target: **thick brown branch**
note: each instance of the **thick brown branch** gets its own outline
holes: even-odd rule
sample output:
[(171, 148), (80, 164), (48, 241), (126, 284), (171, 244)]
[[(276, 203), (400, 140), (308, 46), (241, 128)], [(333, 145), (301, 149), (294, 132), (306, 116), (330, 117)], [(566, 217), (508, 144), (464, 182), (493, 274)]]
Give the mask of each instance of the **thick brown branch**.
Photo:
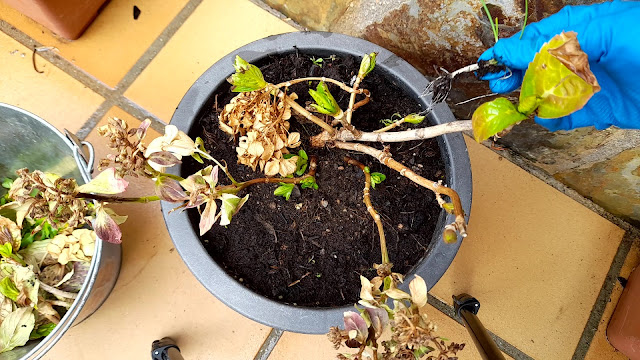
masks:
[(449, 197), (454, 207), (454, 215), (457, 217), (453, 225), (463, 238), (467, 235), (466, 230), (466, 223), (464, 217), (464, 211), (458, 194), (452, 189), (433, 181), (427, 179), (419, 175), (401, 163), (393, 159), (388, 152), (379, 150), (362, 144), (342, 142), (337, 141), (332, 144), (335, 147), (347, 150), (355, 151), (367, 154), (376, 158), (382, 163), (392, 169), (397, 171), (401, 174), (417, 184), (426, 188), (437, 194), (445, 195)]
[(271, 183), (286, 183), (299, 184), (304, 180), (310, 177), (314, 177), (316, 172), (317, 166), (317, 156), (310, 156), (309, 159), (308, 172), (303, 176), (295, 178), (260, 178), (254, 179), (236, 184), (221, 186), (217, 188), (217, 192), (231, 192), (236, 193), (252, 185), (258, 184)]
[(386, 240), (383, 228), (383, 225), (380, 216), (374, 208), (370, 199), (371, 177), (370, 173), (365, 165), (356, 160), (346, 156), (342, 159), (349, 164), (357, 167), (361, 169), (365, 176), (365, 186), (363, 192), (363, 200), (367, 208), (367, 209), (377, 226), (378, 231), (380, 239), (380, 245), (382, 257), (382, 263), (385, 264), (389, 263), (389, 258), (386, 244)]

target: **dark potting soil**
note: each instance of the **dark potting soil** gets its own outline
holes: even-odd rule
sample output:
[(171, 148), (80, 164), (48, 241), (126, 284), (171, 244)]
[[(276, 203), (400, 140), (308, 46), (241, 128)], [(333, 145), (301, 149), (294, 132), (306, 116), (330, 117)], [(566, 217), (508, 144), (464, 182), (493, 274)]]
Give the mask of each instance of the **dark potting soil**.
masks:
[[(371, 200), (383, 219), (390, 258), (395, 272), (406, 273), (424, 256), (440, 213), (433, 194), (368, 156), (336, 149), (311, 148), (308, 139), (321, 131), (318, 126), (295, 117), (291, 119), (291, 131), (299, 131), (302, 136), (302, 148), (310, 155), (319, 157), (316, 179), (320, 189), (316, 190), (295, 188), (290, 200), (274, 196), (275, 184), (261, 184), (249, 188), (250, 199), (227, 227), (215, 226), (201, 239), (209, 253), (228, 273), (254, 291), (277, 301), (304, 306), (325, 307), (352, 304), (358, 300), (361, 274), (369, 278), (376, 275), (371, 265), (382, 262), (377, 229), (362, 200), (364, 179), (362, 171), (345, 163), (343, 157), (348, 155), (369, 166), (371, 171), (384, 173), (388, 177), (371, 192)], [(314, 76), (330, 77), (348, 83), (358, 70), (360, 60), (350, 56), (324, 59), (321, 67), (311, 61), (312, 55), (297, 52), (271, 57), (258, 64), (268, 82), (277, 83), (301, 77)], [(398, 113), (405, 115), (422, 110), (416, 100), (405, 95), (402, 90), (378, 71), (373, 71), (360, 86), (372, 92), (371, 102), (354, 113), (353, 124), (360, 130), (371, 131), (382, 127), (380, 120)], [(264, 176), (237, 162), (234, 140), (218, 128), (218, 111), (214, 106), (191, 132), (191, 137), (202, 136), (207, 150), (218, 160), (226, 160), (230, 171), (239, 182)], [(392, 156), (426, 178), (437, 181), (445, 179), (444, 166), (436, 139), (389, 144)], [(304, 104), (312, 100), (308, 94), (309, 84), (303, 83), (291, 87), (289, 92), (298, 93), (298, 103)], [(342, 108), (347, 108), (349, 98), (347, 93), (329, 83), (330, 90)], [(234, 95), (226, 84), (216, 94), (218, 107), (222, 108)], [(184, 176), (196, 172), (202, 165), (187, 160)], [(190, 217), (196, 228), (199, 217), (197, 211), (191, 210)]]

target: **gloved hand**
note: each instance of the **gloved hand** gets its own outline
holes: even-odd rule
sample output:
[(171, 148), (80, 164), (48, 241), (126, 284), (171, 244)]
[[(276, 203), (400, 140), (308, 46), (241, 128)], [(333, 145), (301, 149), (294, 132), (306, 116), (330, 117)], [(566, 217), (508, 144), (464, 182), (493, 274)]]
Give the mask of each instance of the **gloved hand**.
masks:
[(640, 17), (640, 1), (618, 1), (592, 5), (566, 6), (560, 12), (538, 22), (527, 25), (521, 40), (520, 32), (509, 38), (502, 39), (480, 56), (480, 60), (494, 59), (510, 68), (513, 74), (504, 80), (505, 73), (487, 75), (482, 79), (489, 80), (492, 91), (502, 93), (513, 91), (521, 85), (524, 72), (544, 43), (563, 31), (575, 31), (582, 50), (588, 55), (590, 66), (602, 89), (593, 96), (584, 108), (568, 116), (555, 119), (544, 119), (536, 117), (536, 122), (552, 131), (559, 130), (567, 130), (592, 125), (601, 130), (613, 125), (622, 128), (640, 129), (640, 26), (636, 23)]

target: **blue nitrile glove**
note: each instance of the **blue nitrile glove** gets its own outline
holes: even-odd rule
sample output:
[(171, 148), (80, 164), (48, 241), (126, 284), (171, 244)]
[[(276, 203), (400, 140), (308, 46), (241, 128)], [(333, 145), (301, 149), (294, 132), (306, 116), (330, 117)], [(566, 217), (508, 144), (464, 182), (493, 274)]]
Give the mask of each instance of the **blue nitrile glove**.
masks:
[(582, 50), (588, 55), (590, 66), (601, 88), (582, 109), (568, 116), (555, 119), (544, 119), (536, 117), (535, 121), (551, 130), (567, 130), (592, 125), (601, 130), (613, 125), (622, 128), (640, 128), (640, 26), (635, 22), (640, 21), (640, 1), (618, 1), (592, 5), (566, 6), (560, 12), (538, 22), (526, 26), (522, 40), (519, 32), (509, 38), (502, 39), (480, 56), (480, 60), (494, 59), (510, 68), (514, 75), (506, 79), (500, 79), (505, 73), (488, 75), (482, 78), (489, 81), (492, 92), (503, 93), (513, 91), (521, 85), (524, 72), (544, 43), (563, 31), (575, 31)]

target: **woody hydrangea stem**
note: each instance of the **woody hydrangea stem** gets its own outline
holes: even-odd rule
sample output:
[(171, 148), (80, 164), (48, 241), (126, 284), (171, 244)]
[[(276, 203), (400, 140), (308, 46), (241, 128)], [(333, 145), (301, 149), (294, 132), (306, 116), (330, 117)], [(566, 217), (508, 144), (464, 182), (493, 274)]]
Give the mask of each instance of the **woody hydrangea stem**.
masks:
[(258, 184), (271, 183), (276, 183), (299, 184), (307, 178), (314, 177), (316, 172), (317, 166), (317, 156), (310, 156), (309, 161), (308, 172), (303, 176), (295, 178), (269, 178), (269, 177), (253, 179), (248, 181), (238, 183), (230, 185), (222, 186), (219, 187), (215, 190), (218, 192), (235, 194), (244, 189), (252, 185)]
[(379, 150), (362, 144), (336, 141), (332, 146), (347, 150), (355, 151), (367, 154), (376, 158), (383, 164), (394, 170), (398, 171), (401, 175), (406, 177), (417, 184), (426, 188), (437, 194), (445, 195), (449, 197), (453, 205), (453, 212), (456, 217), (454, 225), (456, 230), (462, 237), (466, 237), (466, 222), (464, 218), (464, 211), (458, 194), (452, 189), (433, 181), (427, 179), (417, 174), (403, 164), (393, 159), (388, 152)]
[(380, 240), (380, 245), (382, 257), (382, 263), (386, 264), (390, 263), (388, 254), (383, 226), (380, 216), (374, 208), (370, 199), (371, 177), (370, 172), (366, 166), (358, 161), (349, 157), (345, 156), (344, 161), (351, 165), (355, 166), (362, 170), (365, 176), (365, 186), (363, 192), (363, 200), (367, 208), (367, 209), (377, 226)]

